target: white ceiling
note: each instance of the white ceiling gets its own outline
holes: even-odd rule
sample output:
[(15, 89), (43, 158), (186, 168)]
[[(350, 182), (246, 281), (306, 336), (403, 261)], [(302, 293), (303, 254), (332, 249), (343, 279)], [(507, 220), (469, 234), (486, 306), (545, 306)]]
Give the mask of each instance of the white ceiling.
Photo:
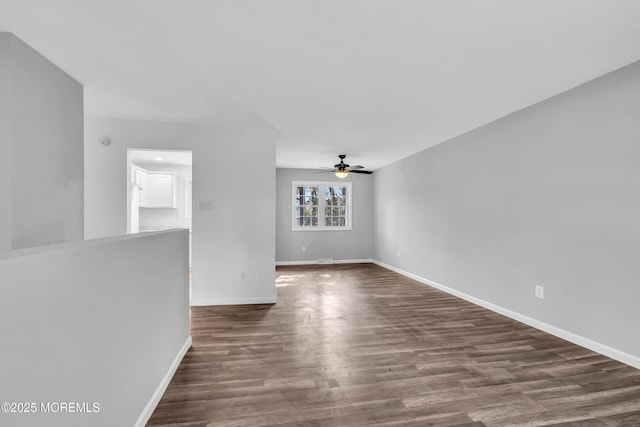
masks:
[(640, 1), (634, 0), (121, 0), (0, 0), (0, 27), (14, 33), (84, 85), (86, 116), (137, 118), (158, 120), (210, 122), (218, 125), (270, 127), (278, 131), (277, 165), (281, 167), (333, 166), (339, 153), (348, 153), (348, 161), (375, 169), (640, 59)]

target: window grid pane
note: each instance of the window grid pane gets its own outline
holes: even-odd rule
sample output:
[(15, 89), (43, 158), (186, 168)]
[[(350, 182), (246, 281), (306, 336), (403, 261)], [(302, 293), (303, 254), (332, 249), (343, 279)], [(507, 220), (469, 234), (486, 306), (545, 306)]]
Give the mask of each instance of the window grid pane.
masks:
[(319, 210), (318, 187), (310, 186), (296, 186), (296, 195), (295, 200), (296, 206), (301, 206), (295, 209), (296, 216), (295, 223), (297, 226), (306, 227), (318, 226)]
[(330, 227), (342, 227), (346, 226), (346, 187), (338, 186), (327, 186), (324, 191), (325, 197), (324, 199), (325, 205), (324, 213), (325, 217), (325, 226)]

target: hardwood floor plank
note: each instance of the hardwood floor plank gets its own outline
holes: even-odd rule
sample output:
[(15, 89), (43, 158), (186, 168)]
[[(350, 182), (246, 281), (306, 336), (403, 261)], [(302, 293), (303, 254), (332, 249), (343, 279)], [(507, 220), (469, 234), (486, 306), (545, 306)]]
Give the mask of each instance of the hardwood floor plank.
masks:
[(640, 371), (372, 264), (280, 267), (276, 271), (277, 305), (195, 307), (191, 308), (193, 346), (187, 353), (148, 424), (152, 426), (194, 427), (215, 426), (518, 426), (640, 426)]

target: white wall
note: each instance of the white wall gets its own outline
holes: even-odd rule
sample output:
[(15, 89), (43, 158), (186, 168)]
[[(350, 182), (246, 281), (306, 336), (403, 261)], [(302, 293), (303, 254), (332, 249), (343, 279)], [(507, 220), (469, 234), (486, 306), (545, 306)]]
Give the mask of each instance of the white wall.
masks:
[(4, 242), (1, 247), (10, 248), (6, 242), (7, 224), (7, 203), (11, 205), (11, 247), (15, 249), (83, 239), (83, 89), (81, 85), (13, 35), (2, 32), (0, 46), (4, 72), (0, 71), (3, 81), (0, 85), (5, 96), (0, 99), (3, 131), (0, 153), (4, 163), (10, 162), (11, 169), (3, 169), (3, 178), (11, 171), (11, 179), (3, 184), (0, 188), (3, 201), (0, 207), (1, 237)]
[[(141, 426), (147, 419), (190, 343), (189, 324), (187, 249), (188, 232), (172, 231), (102, 239), (0, 253), (0, 274), (4, 294), (11, 298), (0, 298), (0, 333), (2, 337), (2, 366), (0, 370), (0, 402), (37, 402), (38, 413), (0, 413), (1, 424), (15, 426), (132, 426), (139, 419)], [(99, 404), (99, 413), (41, 413), (39, 402), (66, 402)]]
[[(375, 258), (383, 263), (432, 281), (632, 356), (640, 367), (640, 340), (636, 339), (640, 316), (637, 303), (640, 299), (640, 192), (640, 63), (636, 63), (379, 170), (375, 175)], [(541, 300), (534, 297), (534, 285), (544, 285), (545, 299)]]
[(11, 60), (10, 49), (12, 36), (7, 33), (0, 33), (0, 252), (11, 250), (13, 245), (12, 232), (13, 228), (12, 209), (12, 144), (11, 140), (12, 134), (12, 118), (11, 87), (10, 78), (11, 72), (10, 68)]
[[(360, 260), (372, 259), (373, 249), (373, 179), (372, 175), (356, 174), (351, 174), (343, 180), (330, 173), (318, 174), (318, 170), (292, 169), (279, 168), (276, 172), (277, 182), (276, 247), (276, 260), (280, 263), (316, 262), (320, 259), (332, 259), (337, 261)], [(292, 181), (303, 181), (352, 182), (352, 230), (338, 231), (292, 231)], [(302, 251), (303, 245), (306, 250)]]
[[(85, 138), (85, 232), (87, 237), (99, 237), (126, 233), (127, 203), (127, 148), (193, 150), (193, 198), (195, 207), (192, 220), (193, 234), (193, 260), (192, 305), (275, 302), (274, 264), (275, 258), (275, 133), (269, 130), (257, 129), (222, 129), (209, 126), (124, 120), (87, 119)], [(213, 200), (213, 210), (197, 210), (199, 200)], [(107, 147), (97, 142), (101, 136), (108, 136), (112, 142)]]

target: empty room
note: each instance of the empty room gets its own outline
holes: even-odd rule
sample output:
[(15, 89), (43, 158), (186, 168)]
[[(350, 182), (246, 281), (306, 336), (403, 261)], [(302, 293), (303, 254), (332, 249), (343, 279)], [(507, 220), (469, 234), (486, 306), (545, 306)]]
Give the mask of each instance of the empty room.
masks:
[(0, 426), (598, 426), (640, 426), (640, 2), (633, 0), (224, 0), (0, 1)]

